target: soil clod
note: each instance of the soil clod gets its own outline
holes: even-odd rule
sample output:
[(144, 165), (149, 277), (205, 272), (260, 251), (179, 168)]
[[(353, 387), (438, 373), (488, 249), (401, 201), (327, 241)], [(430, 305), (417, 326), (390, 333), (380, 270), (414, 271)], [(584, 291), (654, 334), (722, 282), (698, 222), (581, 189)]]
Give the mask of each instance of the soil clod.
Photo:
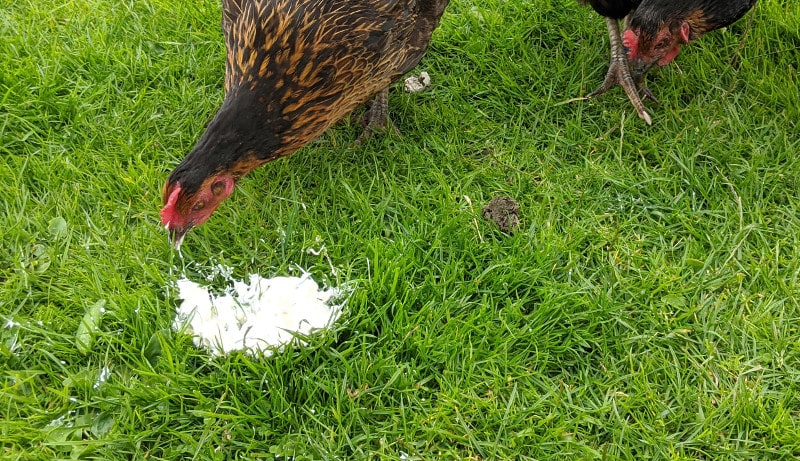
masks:
[(501, 231), (508, 234), (512, 234), (520, 224), (519, 217), (519, 205), (516, 201), (509, 197), (495, 197), (482, 209), (482, 215), (485, 219), (493, 221), (498, 225)]

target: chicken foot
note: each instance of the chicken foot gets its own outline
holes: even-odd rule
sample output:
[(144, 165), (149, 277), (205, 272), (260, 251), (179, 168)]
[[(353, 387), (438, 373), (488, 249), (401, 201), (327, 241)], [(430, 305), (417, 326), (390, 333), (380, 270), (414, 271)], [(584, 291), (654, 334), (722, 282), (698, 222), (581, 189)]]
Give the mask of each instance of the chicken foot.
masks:
[(637, 72), (635, 80), (631, 75), (630, 66), (621, 38), (618, 21), (613, 18), (605, 17), (606, 23), (609, 35), (611, 55), (609, 67), (603, 83), (599, 88), (586, 96), (590, 98), (600, 95), (617, 85), (622, 86), (638, 114), (648, 125), (652, 124), (651, 118), (646, 109), (639, 94), (640, 90), (645, 97), (657, 102), (652, 92), (643, 85), (644, 73)]
[(400, 134), (399, 130), (396, 128), (389, 118), (388, 113), (388, 103), (389, 89), (388, 87), (375, 95), (364, 114), (361, 122), (364, 126), (364, 130), (361, 135), (357, 138), (356, 143), (360, 144), (370, 137), (375, 131), (391, 131), (396, 134)]

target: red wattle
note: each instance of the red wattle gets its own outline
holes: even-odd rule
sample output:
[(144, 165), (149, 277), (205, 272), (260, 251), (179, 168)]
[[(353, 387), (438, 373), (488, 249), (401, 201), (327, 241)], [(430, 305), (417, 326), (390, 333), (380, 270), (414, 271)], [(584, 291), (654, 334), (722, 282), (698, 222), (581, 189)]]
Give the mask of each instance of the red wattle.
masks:
[(177, 183), (170, 193), (167, 202), (160, 212), (161, 221), (162, 225), (168, 225), (174, 221), (179, 217), (176, 207), (177, 202), (180, 195), (181, 189), (180, 185)]

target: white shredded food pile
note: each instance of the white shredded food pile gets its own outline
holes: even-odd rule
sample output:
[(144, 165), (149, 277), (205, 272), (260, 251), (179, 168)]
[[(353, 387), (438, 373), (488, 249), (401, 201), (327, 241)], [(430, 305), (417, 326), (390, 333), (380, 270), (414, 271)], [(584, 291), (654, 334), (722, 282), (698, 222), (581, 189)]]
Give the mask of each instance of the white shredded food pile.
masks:
[(208, 288), (185, 278), (176, 281), (181, 303), (174, 321), (173, 327), (193, 335), (195, 344), (209, 349), (213, 354), (224, 354), (232, 351), (241, 350), (250, 353), (261, 351), (266, 355), (271, 355), (272, 349), (287, 344), (294, 338), (293, 333), (308, 335), (315, 330), (326, 328), (340, 316), (342, 305), (328, 304), (341, 293), (333, 288), (321, 289), (308, 274), (298, 277), (280, 276), (268, 279), (252, 273), (249, 283), (233, 280), (233, 286), (220, 296), (214, 296)]

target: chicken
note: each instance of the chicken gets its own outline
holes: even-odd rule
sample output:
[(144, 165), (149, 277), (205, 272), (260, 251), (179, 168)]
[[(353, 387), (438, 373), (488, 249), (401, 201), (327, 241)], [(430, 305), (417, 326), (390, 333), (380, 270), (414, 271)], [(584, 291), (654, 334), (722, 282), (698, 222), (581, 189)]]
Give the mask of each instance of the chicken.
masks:
[(368, 126), (386, 124), (388, 86), (419, 63), (449, 0), (223, 0), (223, 28), (227, 52), (224, 101), (193, 149), (170, 174), (163, 189), (164, 204), (160, 216), (174, 246), (179, 248), (186, 233), (193, 227), (204, 223), (233, 191), (236, 182), (251, 171), (268, 162), (292, 154), (374, 96), (367, 114)]
[[(655, 101), (654, 95), (642, 84), (647, 72), (655, 65), (664, 66), (670, 63), (678, 54), (682, 45), (699, 38), (708, 32), (731, 24), (740, 18), (755, 5), (756, 0), (620, 0), (578, 0), (582, 3), (589, 3), (599, 13), (605, 16), (611, 44), (611, 63), (603, 84), (588, 96), (593, 97), (601, 94), (618, 84), (623, 87), (640, 117), (651, 125), (651, 119), (639, 97), (639, 92)], [(620, 38), (618, 22), (622, 18), (626, 19), (626, 30)]]

